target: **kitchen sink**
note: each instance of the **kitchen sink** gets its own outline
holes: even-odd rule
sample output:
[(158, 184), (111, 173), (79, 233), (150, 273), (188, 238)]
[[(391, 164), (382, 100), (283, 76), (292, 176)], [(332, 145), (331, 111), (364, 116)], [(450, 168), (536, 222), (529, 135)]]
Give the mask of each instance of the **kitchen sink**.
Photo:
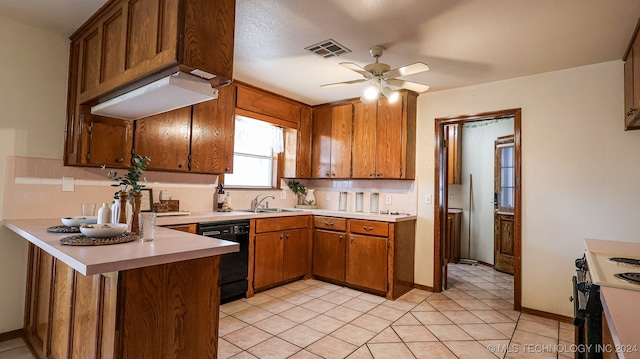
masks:
[(237, 210), (241, 212), (258, 213), (269, 213), (290, 212), (299, 212), (303, 211), (298, 209), (280, 208), (262, 208), (254, 210), (250, 209), (245, 209)]

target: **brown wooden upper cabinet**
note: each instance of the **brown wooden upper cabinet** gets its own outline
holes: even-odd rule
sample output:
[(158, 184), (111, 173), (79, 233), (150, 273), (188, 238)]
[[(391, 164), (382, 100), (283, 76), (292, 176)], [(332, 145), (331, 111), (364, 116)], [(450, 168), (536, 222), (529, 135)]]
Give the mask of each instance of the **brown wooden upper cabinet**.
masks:
[[(95, 121), (85, 108), (96, 104), (100, 97), (116, 94), (151, 82), (177, 71), (189, 72), (197, 70), (216, 75), (211, 81), (214, 86), (232, 79), (235, 17), (235, 0), (218, 1), (204, 0), (110, 0), (101, 8), (71, 36), (67, 115), (67, 122), (65, 138), (65, 165), (83, 165), (102, 164), (95, 161), (95, 151), (89, 156), (89, 143), (96, 138), (95, 126), (92, 139), (88, 138), (89, 126)], [(122, 166), (127, 167), (130, 163), (125, 160)], [(123, 121), (119, 126), (126, 127)]]
[(350, 178), (352, 121), (353, 105), (349, 103), (332, 106), (314, 108), (313, 113), (312, 146), (312, 169), (311, 173), (313, 178)]
[(640, 37), (637, 36), (638, 26), (632, 38), (626, 55), (624, 59), (624, 76), (625, 124), (625, 130), (633, 130), (640, 129)]
[(385, 98), (374, 103), (366, 104), (357, 101), (354, 105), (352, 159), (353, 172), (351, 178), (371, 178), (402, 179), (415, 177), (415, 148), (416, 106), (417, 98), (415, 94), (403, 91), (400, 101), (391, 104)]
[(148, 170), (161, 170), (206, 173), (228, 173), (232, 171), (233, 163), (234, 125), (233, 106), (235, 99), (235, 93), (234, 84), (220, 88), (219, 98), (194, 105), (136, 120), (135, 125), (135, 142), (134, 153), (151, 157)]

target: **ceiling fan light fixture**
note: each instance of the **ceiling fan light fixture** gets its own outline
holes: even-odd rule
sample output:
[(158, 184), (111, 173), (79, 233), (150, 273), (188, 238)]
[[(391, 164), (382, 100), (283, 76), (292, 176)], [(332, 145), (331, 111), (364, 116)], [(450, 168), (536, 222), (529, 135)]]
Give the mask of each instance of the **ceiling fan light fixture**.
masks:
[(379, 86), (375, 82), (367, 86), (365, 90), (362, 97), (370, 101), (376, 100), (379, 96)]
[(382, 91), (383, 95), (387, 98), (389, 103), (393, 103), (397, 102), (400, 96), (398, 91), (394, 91), (390, 89), (391, 88), (385, 86)]

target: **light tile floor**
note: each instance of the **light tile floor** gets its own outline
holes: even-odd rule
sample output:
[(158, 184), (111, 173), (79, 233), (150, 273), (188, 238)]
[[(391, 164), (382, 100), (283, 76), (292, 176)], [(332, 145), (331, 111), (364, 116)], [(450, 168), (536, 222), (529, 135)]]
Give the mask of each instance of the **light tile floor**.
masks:
[(439, 294), (415, 289), (395, 301), (389, 301), (377, 296), (315, 280), (298, 281), (257, 294), (252, 298), (244, 299), (221, 305), (218, 358), (328, 358), (390, 358), (394, 359), (413, 358), (555, 358), (572, 357), (573, 325), (513, 311), (513, 277), (484, 266), (460, 265), (449, 265), (449, 289)]
[[(427, 358), (431, 359), (444, 358), (555, 358), (574, 357), (570, 351), (573, 340), (573, 325), (513, 311), (513, 277), (484, 266), (449, 265), (449, 289), (439, 294), (415, 289), (395, 301), (389, 301), (377, 296), (315, 280), (299, 281), (258, 294), (249, 299), (242, 299), (221, 306), (218, 358), (263, 358), (267, 359), (288, 358), (371, 358), (380, 359)], [(0, 342), (0, 359), (33, 359), (22, 338)]]

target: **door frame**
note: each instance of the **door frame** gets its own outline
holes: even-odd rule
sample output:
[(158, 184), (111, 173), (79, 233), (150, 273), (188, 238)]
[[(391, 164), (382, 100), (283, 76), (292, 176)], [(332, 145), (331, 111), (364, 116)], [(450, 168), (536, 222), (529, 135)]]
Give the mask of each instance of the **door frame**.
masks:
[(446, 226), (443, 221), (446, 220), (448, 178), (446, 159), (444, 124), (473, 122), (510, 117), (514, 118), (515, 185), (514, 198), (515, 202), (514, 215), (514, 310), (521, 310), (522, 275), (521, 260), (521, 225), (522, 221), (521, 180), (521, 108), (505, 110), (435, 119), (435, 131), (434, 190), (434, 245), (433, 292), (440, 292), (443, 284), (443, 274), (441, 252), (446, 234)]

